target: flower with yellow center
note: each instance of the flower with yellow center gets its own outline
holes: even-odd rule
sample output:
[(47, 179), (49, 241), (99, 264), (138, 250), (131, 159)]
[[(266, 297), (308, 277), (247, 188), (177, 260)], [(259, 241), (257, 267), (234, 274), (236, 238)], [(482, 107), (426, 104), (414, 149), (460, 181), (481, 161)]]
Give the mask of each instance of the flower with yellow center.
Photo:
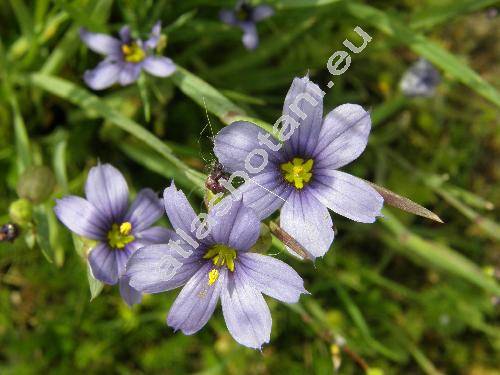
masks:
[(130, 222), (124, 222), (118, 226), (118, 224), (114, 223), (111, 229), (107, 234), (108, 242), (111, 248), (116, 249), (123, 249), (128, 243), (132, 242), (135, 238), (134, 236), (130, 234), (132, 229), (132, 226)]
[(281, 164), (281, 169), (283, 172), (284, 177), (286, 181), (295, 186), (295, 188), (300, 189), (304, 188), (304, 183), (308, 183), (312, 177), (311, 171), (314, 163), (313, 159), (309, 159), (305, 163), (303, 158), (294, 158), (291, 162)]
[(213, 264), (217, 267), (211, 270), (208, 275), (208, 284), (209, 286), (213, 285), (218, 278), (219, 274), (218, 268), (225, 266), (232, 272), (234, 272), (235, 266), (234, 260), (236, 257), (236, 250), (233, 249), (225, 245), (217, 244), (209, 249), (203, 257), (205, 259), (212, 259)]
[(133, 43), (129, 44), (123, 44), (121, 47), (122, 52), (124, 56), (125, 61), (133, 63), (138, 63), (145, 59), (146, 55), (143, 49), (136, 43)]

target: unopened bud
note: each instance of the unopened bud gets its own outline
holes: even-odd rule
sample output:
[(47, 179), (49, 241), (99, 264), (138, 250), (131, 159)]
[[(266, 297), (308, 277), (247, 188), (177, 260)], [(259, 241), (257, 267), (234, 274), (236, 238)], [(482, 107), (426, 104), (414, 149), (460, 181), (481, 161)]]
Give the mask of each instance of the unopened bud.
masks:
[(17, 192), (20, 198), (24, 198), (27, 199), (33, 203), (37, 204), (42, 202), (49, 198), (54, 188), (55, 180), (53, 173), (47, 166), (31, 166), (26, 169), (20, 177), (17, 186)]
[(9, 214), (12, 221), (20, 226), (24, 226), (30, 222), (32, 218), (32, 206), (31, 202), (26, 199), (21, 198), (11, 203), (9, 210)]

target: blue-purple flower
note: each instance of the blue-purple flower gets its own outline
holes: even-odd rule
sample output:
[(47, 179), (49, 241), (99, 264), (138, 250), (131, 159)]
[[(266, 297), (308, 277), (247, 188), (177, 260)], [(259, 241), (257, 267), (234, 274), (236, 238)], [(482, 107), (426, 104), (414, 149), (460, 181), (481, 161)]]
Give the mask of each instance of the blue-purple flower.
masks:
[(204, 224), (208, 222), (208, 227), (201, 224), (183, 192), (178, 190), (173, 183), (164, 193), (165, 210), (176, 233), (168, 244), (148, 246), (138, 250), (129, 260), (126, 274), (132, 287), (143, 292), (157, 293), (173, 289), (184, 285), (171, 308), (167, 320), (168, 325), (188, 335), (196, 333), (205, 325), (212, 315), (220, 298), (224, 317), (229, 331), (236, 341), (243, 345), (253, 348), (260, 348), (265, 343), (269, 342), (272, 322), (270, 311), (262, 295), (262, 293), (287, 303), (296, 303), (302, 293), (307, 293), (303, 286), (303, 280), (292, 268), (283, 262), (272, 257), (250, 252), (251, 247), (256, 243), (260, 233), (260, 222), (254, 211), (244, 206), (241, 200), (232, 202), (229, 209), (223, 201), (210, 210)]
[(86, 71), (84, 75), (84, 80), (89, 87), (95, 90), (101, 90), (109, 87), (118, 82), (122, 86), (129, 85), (137, 80), (142, 70), (159, 77), (166, 77), (172, 74), (176, 69), (175, 64), (167, 57), (154, 55), (154, 51), (157, 46), (160, 39), (161, 23), (157, 22), (154, 26), (149, 37), (146, 41), (132, 38), (129, 26), (125, 26), (120, 30), (118, 38), (99, 33), (93, 33), (83, 29), (80, 30), (80, 36), (83, 42), (92, 50), (97, 53), (104, 55), (105, 58), (95, 69)]
[(404, 95), (408, 97), (430, 97), (434, 95), (437, 85), (441, 82), (441, 77), (439, 73), (431, 63), (425, 59), (421, 58), (410, 67), (403, 75), (400, 82), (400, 87)]
[(91, 168), (85, 186), (86, 199), (76, 196), (66, 196), (56, 201), (55, 213), (59, 220), (75, 234), (98, 242), (88, 255), (88, 260), (93, 276), (104, 283), (112, 285), (119, 283), (120, 293), (124, 300), (130, 305), (141, 302), (141, 293), (129, 286), (128, 281), (124, 276), (126, 263), (131, 255), (139, 248), (151, 244), (168, 242), (172, 234), (170, 230), (157, 226), (150, 226), (164, 214), (161, 199), (150, 189), (144, 189), (139, 192), (134, 202), (128, 208), (128, 199), (129, 193), (127, 184), (122, 174), (115, 168), (107, 163)]
[(252, 50), (258, 46), (259, 40), (256, 25), (256, 23), (269, 17), (274, 14), (273, 8), (267, 5), (259, 5), (255, 7), (252, 6), (245, 1), (238, 1), (234, 10), (222, 10), (220, 13), (220, 17), (221, 21), (229, 25), (239, 27), (243, 32), (242, 42), (247, 49)]
[(358, 222), (372, 223), (380, 213), (384, 199), (364, 181), (349, 174), (337, 170), (356, 159), (365, 150), (371, 126), (370, 114), (359, 105), (345, 104), (333, 109), (323, 120), (323, 91), (306, 77), (295, 78), (286, 97), (282, 116), (275, 125), (282, 124), (279, 136), (281, 143), (261, 128), (249, 122), (238, 121), (222, 129), (216, 136), (214, 151), (220, 162), (229, 173), (246, 172), (251, 178), (237, 190), (243, 194), (244, 203), (255, 210), (263, 220), (281, 207), (280, 226), (303, 246), (311, 258), (322, 256), (327, 252), (334, 238), (333, 223), (328, 209)]

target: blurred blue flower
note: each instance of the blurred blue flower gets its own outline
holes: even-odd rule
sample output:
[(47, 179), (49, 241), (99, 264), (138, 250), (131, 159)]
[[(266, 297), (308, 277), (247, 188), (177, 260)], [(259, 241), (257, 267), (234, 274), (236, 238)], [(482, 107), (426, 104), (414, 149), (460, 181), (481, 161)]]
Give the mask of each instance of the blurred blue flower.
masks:
[(123, 26), (119, 33), (119, 39), (103, 34), (90, 32), (84, 29), (80, 29), (80, 36), (83, 42), (92, 50), (97, 53), (104, 55), (105, 58), (95, 69), (86, 71), (84, 75), (84, 80), (89, 87), (95, 90), (101, 90), (109, 87), (117, 82), (123, 86), (128, 85), (134, 82), (138, 79), (140, 73), (143, 69), (147, 72), (155, 76), (164, 77), (171, 75), (176, 69), (175, 65), (171, 59), (161, 56), (154, 55), (154, 50), (157, 46), (160, 38), (161, 27), (161, 23), (157, 21), (152, 30), (149, 39), (144, 42), (140, 39), (132, 39), (129, 26)]
[(54, 209), (56, 215), (61, 222), (73, 232), (83, 237), (97, 241), (97, 245), (89, 252), (88, 260), (93, 276), (101, 282), (112, 285), (119, 283), (121, 296), (130, 305), (141, 302), (141, 293), (129, 286), (128, 281), (124, 276), (126, 264), (129, 258), (137, 249), (150, 244), (167, 242), (171, 237), (172, 232), (166, 228), (150, 226), (163, 215), (163, 208), (160, 198), (150, 189), (144, 189), (140, 191), (131, 206), (127, 210), (129, 193), (127, 184), (122, 174), (115, 168), (107, 163), (91, 168), (85, 186), (85, 194), (87, 199), (75, 196), (66, 196), (56, 201)]
[(243, 32), (242, 42), (247, 49), (251, 50), (255, 49), (258, 45), (259, 40), (256, 25), (256, 23), (273, 15), (274, 13), (273, 8), (267, 5), (260, 5), (253, 7), (245, 1), (238, 1), (234, 10), (222, 10), (220, 13), (220, 20), (228, 25), (240, 27)]
[(441, 82), (441, 77), (439, 73), (430, 62), (425, 59), (421, 58), (410, 67), (404, 74), (400, 82), (400, 87), (404, 95), (408, 97), (430, 97), (434, 95), (437, 85)]
[[(322, 256), (327, 252), (334, 238), (333, 224), (328, 209), (358, 222), (371, 223), (381, 214), (384, 199), (364, 181), (349, 174), (337, 170), (356, 159), (365, 150), (371, 126), (370, 114), (359, 105), (345, 104), (333, 109), (323, 120), (323, 91), (306, 77), (295, 78), (286, 96), (283, 111), (281, 132), (293, 125), (286, 137), (280, 134), (282, 144), (261, 128), (250, 122), (238, 121), (222, 129), (215, 138), (214, 152), (226, 171), (233, 173), (240, 171), (248, 171), (251, 178), (238, 188), (238, 192), (243, 194), (244, 203), (255, 210), (262, 220), (281, 207), (280, 226), (307, 251), (310, 258)], [(256, 151), (267, 151), (267, 163), (263, 162), (266, 158), (261, 154), (253, 154), (254, 161), (246, 159)], [(254, 173), (247, 168), (248, 163), (260, 166), (259, 171)], [(261, 164), (257, 160), (257, 155), (261, 158)]]
[[(171, 308), (167, 320), (168, 325), (188, 335), (196, 333), (205, 325), (212, 315), (220, 297), (224, 317), (229, 331), (237, 342), (250, 348), (260, 348), (265, 343), (269, 342), (272, 323), (270, 311), (261, 293), (287, 303), (296, 303), (302, 293), (307, 293), (303, 286), (303, 280), (292, 268), (283, 262), (272, 257), (250, 252), (251, 247), (256, 243), (260, 233), (260, 222), (254, 211), (244, 206), (241, 200), (232, 203), (229, 210), (223, 201), (211, 209), (206, 220), (211, 229), (202, 236), (195, 234), (192, 224), (199, 220), (183, 193), (172, 184), (164, 193), (164, 201), (167, 214), (176, 233), (169, 244), (148, 246), (138, 250), (128, 261), (126, 275), (130, 280), (130, 285), (136, 289), (148, 293), (157, 293), (173, 289), (184, 285)], [(174, 263), (178, 263), (174, 273), (169, 272)], [(182, 231), (186, 234), (182, 238), (176, 234)]]

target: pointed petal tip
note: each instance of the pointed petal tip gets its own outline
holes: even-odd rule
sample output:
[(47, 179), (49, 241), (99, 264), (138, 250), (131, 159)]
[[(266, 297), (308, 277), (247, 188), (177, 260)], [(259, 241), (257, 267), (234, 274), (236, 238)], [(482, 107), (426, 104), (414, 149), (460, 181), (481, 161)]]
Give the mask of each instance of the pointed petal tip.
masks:
[(433, 215), (429, 218), (439, 223), (444, 224), (446, 223), (437, 215), (433, 213)]

